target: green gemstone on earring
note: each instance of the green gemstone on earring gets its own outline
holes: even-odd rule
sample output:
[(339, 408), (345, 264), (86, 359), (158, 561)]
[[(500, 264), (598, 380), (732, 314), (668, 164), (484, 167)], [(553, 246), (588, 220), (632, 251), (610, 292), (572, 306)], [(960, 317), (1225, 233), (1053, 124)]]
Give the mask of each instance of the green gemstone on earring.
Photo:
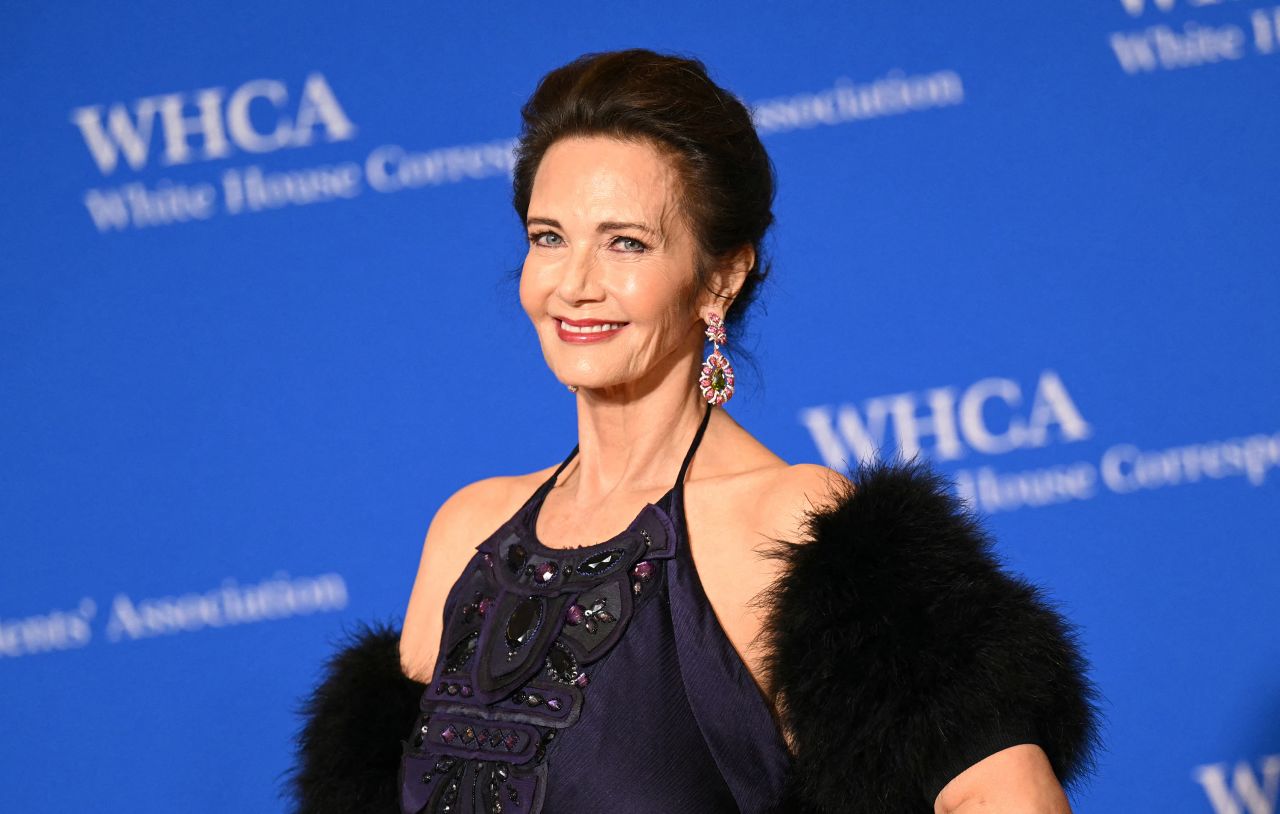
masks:
[(724, 371), (718, 368), (713, 371), (711, 379), (713, 389), (717, 391), (723, 391), (726, 385), (726, 381)]

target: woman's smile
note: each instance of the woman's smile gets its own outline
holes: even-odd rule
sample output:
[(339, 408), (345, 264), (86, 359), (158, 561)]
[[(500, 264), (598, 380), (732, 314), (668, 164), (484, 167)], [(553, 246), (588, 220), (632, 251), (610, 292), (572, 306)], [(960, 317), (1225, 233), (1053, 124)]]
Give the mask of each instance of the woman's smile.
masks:
[(557, 332), (561, 340), (567, 342), (575, 344), (581, 344), (605, 341), (617, 335), (628, 323), (622, 322), (608, 322), (600, 320), (574, 320), (555, 318)]

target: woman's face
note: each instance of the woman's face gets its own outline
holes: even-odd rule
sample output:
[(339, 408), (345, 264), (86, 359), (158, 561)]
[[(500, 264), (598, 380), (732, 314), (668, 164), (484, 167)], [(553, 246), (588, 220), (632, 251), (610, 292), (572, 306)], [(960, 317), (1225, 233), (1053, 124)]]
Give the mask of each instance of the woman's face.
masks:
[(575, 137), (558, 140), (546, 151), (535, 176), (528, 212), (529, 251), (523, 266), (520, 288), (521, 303), (536, 329), (547, 364), (562, 383), (598, 389), (638, 382), (649, 374), (678, 367), (679, 360), (700, 350), (701, 324), (696, 302), (695, 243), (678, 205), (678, 177), (666, 159), (647, 143), (631, 143), (605, 137)]

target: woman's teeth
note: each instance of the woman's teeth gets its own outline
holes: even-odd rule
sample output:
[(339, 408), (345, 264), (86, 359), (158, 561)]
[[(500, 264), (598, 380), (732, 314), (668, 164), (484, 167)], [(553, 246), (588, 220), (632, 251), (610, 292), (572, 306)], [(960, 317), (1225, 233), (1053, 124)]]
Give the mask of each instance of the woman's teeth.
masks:
[(560, 322), (561, 327), (565, 332), (584, 334), (601, 332), (618, 329), (622, 327), (625, 323), (607, 323), (588, 326), (574, 326), (564, 322)]

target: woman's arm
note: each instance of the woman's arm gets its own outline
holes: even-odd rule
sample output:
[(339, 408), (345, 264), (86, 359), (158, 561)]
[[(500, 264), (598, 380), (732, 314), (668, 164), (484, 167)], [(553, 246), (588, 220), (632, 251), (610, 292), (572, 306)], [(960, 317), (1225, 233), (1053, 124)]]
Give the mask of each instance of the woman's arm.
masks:
[(1065, 792), (1055, 775), (1043, 748), (1033, 744), (1021, 744), (1004, 749), (979, 761), (962, 772), (944, 787), (934, 803), (935, 814), (1072, 814)]

